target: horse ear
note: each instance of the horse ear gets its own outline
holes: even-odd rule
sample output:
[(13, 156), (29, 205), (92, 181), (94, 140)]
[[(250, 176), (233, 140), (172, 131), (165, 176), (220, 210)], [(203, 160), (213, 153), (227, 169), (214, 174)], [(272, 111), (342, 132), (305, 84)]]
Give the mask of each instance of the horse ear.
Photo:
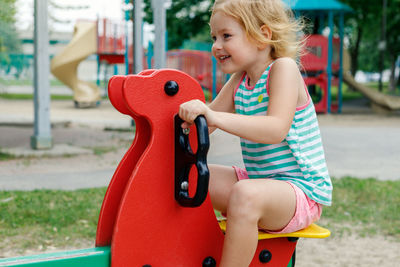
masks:
[(155, 69), (147, 69), (142, 71), (137, 75), (140, 75), (145, 76), (150, 75), (156, 71)]
[(114, 76), (109, 80), (108, 87), (108, 93), (110, 101), (115, 108), (120, 112), (126, 115), (128, 115), (131, 113), (127, 107), (125, 102), (123, 98), (123, 87), (125, 80), (125, 76), (120, 76), (116, 75), (118, 76)]

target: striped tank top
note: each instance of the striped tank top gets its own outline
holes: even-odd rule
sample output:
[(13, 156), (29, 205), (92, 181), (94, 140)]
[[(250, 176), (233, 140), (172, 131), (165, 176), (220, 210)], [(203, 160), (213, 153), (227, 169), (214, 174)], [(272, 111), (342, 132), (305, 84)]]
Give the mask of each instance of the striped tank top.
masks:
[[(244, 164), (250, 179), (261, 178), (268, 178), (288, 181), (294, 184), (304, 191), (307, 196), (315, 201), (324, 205), (331, 205), (332, 189), (331, 181), (326, 164), (316, 113), (311, 99), (308, 95), (309, 100), (307, 104), (301, 107), (297, 107), (291, 127), (285, 139), (280, 144), (266, 144), (256, 143), (242, 138), (240, 139)], [(255, 86), (252, 88), (247, 87), (247, 75), (243, 75), (242, 79), (237, 88), (234, 96), (235, 110), (237, 114), (257, 116), (265, 116), (267, 112), (268, 108), (269, 97), (267, 88), (268, 84), (268, 75), (273, 62), (267, 68)]]

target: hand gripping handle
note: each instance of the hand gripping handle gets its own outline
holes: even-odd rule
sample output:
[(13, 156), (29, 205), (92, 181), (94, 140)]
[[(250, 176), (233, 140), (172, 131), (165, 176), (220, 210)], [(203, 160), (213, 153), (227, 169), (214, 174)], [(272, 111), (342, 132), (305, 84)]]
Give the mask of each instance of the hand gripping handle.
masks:
[[(209, 178), (209, 170), (207, 164), (207, 154), (209, 147), (209, 139), (207, 122), (204, 116), (200, 115), (194, 121), (196, 126), (197, 134), (198, 148), (196, 154), (194, 154), (191, 148), (188, 135), (180, 125), (184, 122), (177, 114), (175, 117), (175, 199), (181, 206), (188, 207), (197, 207), (201, 205), (206, 198), (208, 192)], [(189, 176), (190, 170), (193, 165), (195, 165), (197, 169), (197, 186), (195, 194), (192, 198), (189, 195)]]

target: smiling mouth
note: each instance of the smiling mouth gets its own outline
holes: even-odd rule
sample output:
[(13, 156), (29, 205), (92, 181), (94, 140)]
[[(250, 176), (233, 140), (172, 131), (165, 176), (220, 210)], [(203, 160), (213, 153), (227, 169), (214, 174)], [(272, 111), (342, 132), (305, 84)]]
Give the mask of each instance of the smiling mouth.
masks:
[(218, 57), (220, 61), (223, 61), (231, 57), (227, 55), (224, 56), (222, 56)]

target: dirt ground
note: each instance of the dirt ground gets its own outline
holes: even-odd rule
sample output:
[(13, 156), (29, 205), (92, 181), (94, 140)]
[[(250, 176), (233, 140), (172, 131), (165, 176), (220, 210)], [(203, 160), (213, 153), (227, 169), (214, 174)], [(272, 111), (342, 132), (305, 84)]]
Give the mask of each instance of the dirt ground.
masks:
[(319, 240), (315, 239), (300, 239), (297, 246), (296, 262), (296, 266), (301, 267), (318, 267), (322, 266), (331, 267), (352, 267), (356, 266), (371, 267), (389, 267), (398, 266), (400, 259), (400, 242), (390, 238), (381, 236), (367, 237), (363, 237), (352, 235), (351, 236), (331, 237)]
[[(387, 237), (380, 236), (368, 237), (362, 237), (351, 235), (352, 236), (332, 237), (324, 239), (299, 239), (296, 250), (296, 267), (355, 267), (359, 266), (366, 267), (392, 267), (397, 266), (400, 261), (400, 242)], [(50, 253), (54, 252), (88, 248), (93, 247), (94, 241), (90, 240), (81, 240), (78, 245), (71, 247), (48, 247), (44, 250), (42, 247), (34, 248), (30, 248), (24, 251), (23, 255), (33, 255), (41, 253)], [(20, 251), (7, 249), (8, 250), (0, 250), (0, 258), (7, 257), (21, 256)]]

